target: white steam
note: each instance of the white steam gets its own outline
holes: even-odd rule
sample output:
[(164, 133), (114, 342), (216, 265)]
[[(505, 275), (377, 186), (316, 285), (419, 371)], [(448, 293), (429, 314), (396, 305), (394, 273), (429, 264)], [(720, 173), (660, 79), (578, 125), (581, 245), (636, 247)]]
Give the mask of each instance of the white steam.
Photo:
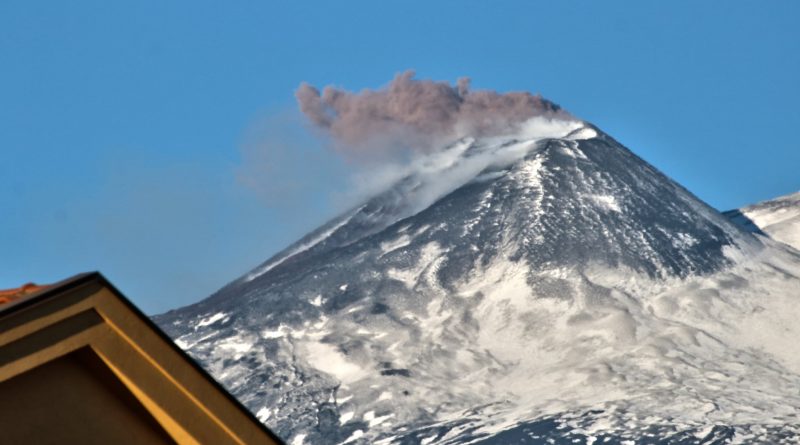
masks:
[(556, 138), (584, 139), (593, 137), (597, 134), (579, 121), (554, 119), (538, 116), (525, 121), (515, 133), (477, 139), (469, 137), (462, 138), (444, 149), (428, 153), (418, 153), (405, 162), (379, 165), (369, 169), (355, 171), (351, 180), (352, 187), (349, 196), (345, 196), (344, 202), (353, 205), (384, 192), (405, 178), (411, 178), (414, 184), (404, 195), (409, 212), (401, 217), (407, 217), (422, 211), (443, 197), (478, 177), (484, 171), (491, 168), (503, 168), (523, 158), (535, 148), (537, 142), (545, 139)]

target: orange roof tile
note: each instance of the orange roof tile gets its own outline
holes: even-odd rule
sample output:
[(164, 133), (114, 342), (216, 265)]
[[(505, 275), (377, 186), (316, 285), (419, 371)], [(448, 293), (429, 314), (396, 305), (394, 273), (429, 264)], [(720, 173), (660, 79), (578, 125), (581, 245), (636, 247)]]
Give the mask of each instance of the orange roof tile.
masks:
[(11, 289), (5, 290), (0, 290), (0, 305), (4, 304), (9, 303), (22, 297), (32, 294), (50, 286), (45, 285), (37, 285), (33, 283), (27, 283), (18, 288)]

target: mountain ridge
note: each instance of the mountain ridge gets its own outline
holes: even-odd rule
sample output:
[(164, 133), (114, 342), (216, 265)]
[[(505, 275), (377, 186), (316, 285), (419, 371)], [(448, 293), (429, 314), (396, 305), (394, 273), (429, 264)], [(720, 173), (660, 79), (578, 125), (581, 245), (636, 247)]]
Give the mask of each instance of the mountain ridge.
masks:
[[(157, 322), (275, 431), (296, 443), (476, 443), (510, 436), (533, 443), (545, 437), (559, 442), (602, 437), (614, 441), (655, 433), (667, 443), (691, 443), (703, 431), (719, 444), (736, 434), (780, 439), (793, 430), (782, 425), (800, 410), (800, 395), (783, 394), (782, 385), (800, 383), (800, 366), (779, 345), (782, 334), (799, 330), (788, 323), (800, 291), (800, 257), (737, 226), (597, 128), (582, 122), (555, 122), (540, 118), (518, 134), (489, 138), (463, 138), (417, 164), (391, 188), (318, 229), (200, 303), (158, 316)], [(710, 375), (742, 378), (768, 397), (760, 399), (743, 388), (720, 387)], [(759, 406), (776, 414), (748, 415), (744, 406)], [(559, 428), (534, 434), (524, 431), (555, 423)], [(723, 429), (705, 431), (709, 421)]]
[(723, 212), (723, 214), (750, 232), (762, 234), (800, 250), (800, 191), (763, 201), (737, 209)]

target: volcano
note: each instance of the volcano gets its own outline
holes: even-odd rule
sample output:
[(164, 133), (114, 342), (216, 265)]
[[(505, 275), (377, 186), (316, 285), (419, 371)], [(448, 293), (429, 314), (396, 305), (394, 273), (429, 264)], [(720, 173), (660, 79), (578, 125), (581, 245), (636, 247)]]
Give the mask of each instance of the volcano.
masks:
[(198, 303), (157, 316), (155, 321), (273, 430), (290, 444), (687, 443), (778, 443), (800, 438), (800, 255), (796, 250), (740, 227), (591, 124), (577, 120), (534, 117), (510, 134), (459, 138), (437, 152), (415, 159), (390, 187), (323, 226)]

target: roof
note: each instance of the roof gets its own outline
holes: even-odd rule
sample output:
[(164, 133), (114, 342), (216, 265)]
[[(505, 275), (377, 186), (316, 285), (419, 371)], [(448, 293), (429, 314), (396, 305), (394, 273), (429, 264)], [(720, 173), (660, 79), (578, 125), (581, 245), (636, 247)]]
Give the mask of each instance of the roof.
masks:
[(0, 290), (0, 306), (10, 303), (24, 297), (35, 293), (48, 287), (49, 286), (38, 285), (31, 283), (27, 283), (18, 288), (4, 290)]
[(0, 293), (0, 334), (0, 383), (31, 371), (80, 350), (90, 350), (159, 422), (177, 443), (253, 443), (278, 444), (283, 443), (233, 396), (229, 393), (98, 272), (77, 275), (49, 286), (27, 285)]

